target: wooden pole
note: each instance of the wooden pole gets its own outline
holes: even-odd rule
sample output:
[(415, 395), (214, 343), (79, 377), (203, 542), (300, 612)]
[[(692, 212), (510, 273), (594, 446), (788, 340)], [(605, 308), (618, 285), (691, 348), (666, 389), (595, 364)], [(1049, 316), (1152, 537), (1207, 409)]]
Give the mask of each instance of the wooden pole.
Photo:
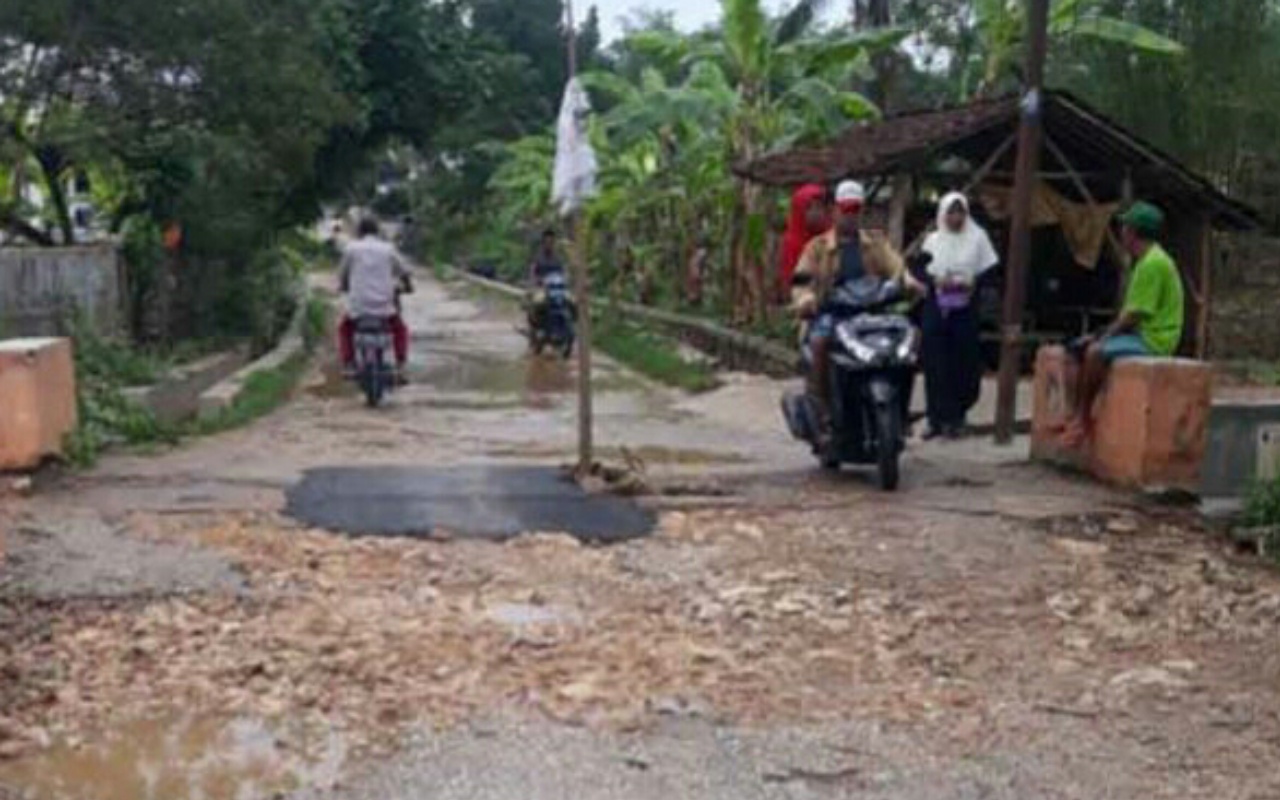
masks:
[(1199, 265), (1197, 318), (1195, 352), (1196, 358), (1204, 361), (1209, 356), (1212, 293), (1213, 237), (1213, 226), (1212, 219), (1202, 215), (1200, 222), (1198, 256)]
[[(591, 308), (584, 221), (581, 211), (574, 211), (570, 218), (571, 235), (570, 254), (575, 295), (578, 308), (577, 338), (578, 374), (578, 476), (587, 476), (594, 467)], [(565, 0), (568, 80), (572, 81), (577, 74), (576, 29), (572, 0)]]
[(1002, 345), (999, 375), (999, 387), (995, 425), (997, 444), (1012, 443), (1016, 425), (1017, 392), (1020, 375), (1024, 309), (1030, 256), (1033, 191), (1039, 163), (1045, 102), (1043, 95), (1043, 73), (1047, 50), (1048, 0), (1029, 0), (1027, 75), (1027, 88), (1022, 100), (1011, 231), (1001, 336)]

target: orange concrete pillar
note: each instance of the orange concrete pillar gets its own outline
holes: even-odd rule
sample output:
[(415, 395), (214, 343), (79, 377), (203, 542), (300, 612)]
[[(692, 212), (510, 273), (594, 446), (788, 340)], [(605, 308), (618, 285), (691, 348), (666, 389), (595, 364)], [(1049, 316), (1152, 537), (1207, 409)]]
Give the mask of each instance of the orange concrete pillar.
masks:
[(16, 339), (0, 341), (0, 471), (26, 470), (35, 468), (46, 458), (61, 454), (64, 437), (75, 429), (77, 422), (77, 401), (71, 341), (67, 339)]
[(1104, 395), (1099, 403), (1090, 454), (1090, 472), (1105, 480), (1128, 487), (1177, 489), (1193, 492), (1199, 489), (1201, 468), (1207, 443), (1208, 422), (1212, 403), (1212, 368), (1206, 363), (1181, 359), (1136, 359), (1118, 362), (1112, 369)]
[(1207, 442), (1207, 430), (1212, 401), (1212, 368), (1206, 363), (1180, 359), (1136, 359), (1120, 361), (1113, 366), (1094, 411), (1092, 436), (1077, 449), (1063, 446), (1063, 435), (1075, 411), (1074, 391), (1078, 366), (1062, 347), (1045, 347), (1037, 353), (1032, 433), (1032, 458), (1082, 468), (1104, 481), (1131, 488), (1166, 488), (1196, 492)]

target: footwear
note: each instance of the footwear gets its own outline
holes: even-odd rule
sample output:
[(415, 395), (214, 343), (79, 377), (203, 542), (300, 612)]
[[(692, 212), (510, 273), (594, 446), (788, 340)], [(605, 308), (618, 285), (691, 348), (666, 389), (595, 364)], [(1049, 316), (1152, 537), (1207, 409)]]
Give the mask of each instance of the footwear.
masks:
[(410, 383), (404, 368), (400, 367), (396, 371), (394, 379), (395, 385), (398, 387), (404, 387)]
[(1059, 441), (1062, 446), (1070, 449), (1075, 449), (1080, 447), (1090, 435), (1091, 432), (1087, 423), (1079, 419), (1074, 419), (1066, 428), (1062, 434)]
[(964, 436), (964, 426), (960, 425), (951, 425), (944, 430), (943, 435), (949, 440), (953, 441), (962, 439)]
[(946, 434), (944, 429), (930, 425), (929, 424), (921, 437), (923, 441), (932, 441), (932, 440), (944, 437)]

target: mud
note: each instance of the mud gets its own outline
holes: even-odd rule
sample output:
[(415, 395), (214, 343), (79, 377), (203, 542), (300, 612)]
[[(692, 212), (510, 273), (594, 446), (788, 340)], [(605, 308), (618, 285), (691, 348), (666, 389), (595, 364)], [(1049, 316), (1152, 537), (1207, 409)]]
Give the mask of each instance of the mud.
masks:
[[(6, 764), (0, 761), (0, 796), (36, 800), (235, 800), (280, 796), (304, 786), (318, 787), (335, 785), (346, 758), (346, 745), (340, 734), (331, 729), (320, 733), (308, 732), (300, 725), (278, 727), (256, 718), (229, 719), (176, 717), (123, 724), (89, 742), (69, 741), (53, 743), (47, 750), (27, 760)], [(4, 793), (4, 786), (21, 787), (21, 792)]]

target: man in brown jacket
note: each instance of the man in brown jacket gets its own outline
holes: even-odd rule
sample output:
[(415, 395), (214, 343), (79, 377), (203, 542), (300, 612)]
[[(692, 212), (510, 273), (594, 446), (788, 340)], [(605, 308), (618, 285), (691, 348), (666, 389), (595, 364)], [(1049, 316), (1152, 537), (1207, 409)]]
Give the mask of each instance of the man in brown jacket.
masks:
[(829, 349), (830, 341), (835, 332), (836, 319), (822, 309), (833, 289), (845, 283), (868, 277), (876, 277), (886, 281), (901, 281), (909, 295), (919, 296), (924, 290), (906, 269), (904, 260), (881, 231), (862, 230), (860, 221), (866, 198), (863, 187), (855, 181), (844, 181), (836, 190), (835, 224), (832, 230), (812, 240), (805, 248), (793, 278), (792, 309), (804, 322), (804, 336), (811, 353), (811, 368), (807, 376), (807, 390), (816, 403), (819, 414), (821, 446), (828, 444), (831, 437)]

